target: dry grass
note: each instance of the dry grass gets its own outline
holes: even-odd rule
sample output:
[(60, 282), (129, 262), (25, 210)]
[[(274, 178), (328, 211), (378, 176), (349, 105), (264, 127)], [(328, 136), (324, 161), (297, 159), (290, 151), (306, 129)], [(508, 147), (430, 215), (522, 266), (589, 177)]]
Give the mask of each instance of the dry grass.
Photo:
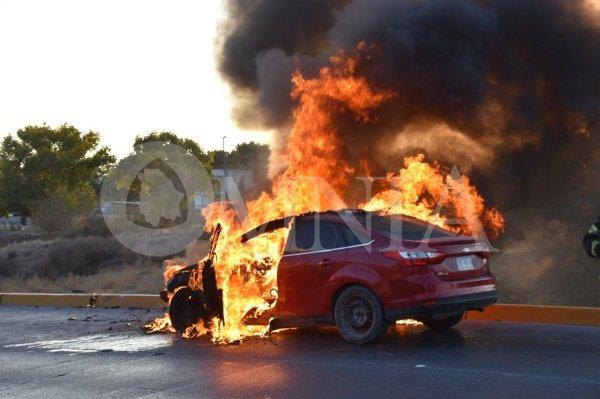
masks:
[[(162, 259), (139, 255), (124, 247), (113, 237), (74, 237), (24, 241), (0, 247), (0, 292), (44, 292), (67, 293), (75, 292), (96, 293), (158, 293), (164, 286), (162, 274)], [(199, 240), (189, 246), (178, 258), (183, 262), (192, 263), (205, 255), (209, 246), (207, 241)]]
[(146, 259), (125, 248), (115, 239), (111, 237), (78, 237), (80, 238), (68, 239), (35, 240), (10, 244), (0, 249), (0, 276), (8, 278), (12, 277), (29, 278), (35, 276), (54, 279), (72, 274), (77, 275), (88, 275), (95, 274), (106, 268), (118, 267), (124, 264), (135, 264)]

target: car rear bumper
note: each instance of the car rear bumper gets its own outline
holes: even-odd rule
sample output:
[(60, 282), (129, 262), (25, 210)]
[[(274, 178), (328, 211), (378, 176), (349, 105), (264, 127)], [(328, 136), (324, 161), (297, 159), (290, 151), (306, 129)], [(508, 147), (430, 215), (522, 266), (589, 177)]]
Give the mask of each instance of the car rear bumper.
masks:
[(425, 304), (395, 309), (390, 309), (385, 311), (386, 319), (392, 321), (409, 318), (417, 318), (428, 317), (437, 315), (456, 314), (464, 312), (468, 310), (480, 310), (497, 302), (498, 298), (498, 292), (494, 290), (482, 292), (442, 298), (438, 299), (434, 304)]

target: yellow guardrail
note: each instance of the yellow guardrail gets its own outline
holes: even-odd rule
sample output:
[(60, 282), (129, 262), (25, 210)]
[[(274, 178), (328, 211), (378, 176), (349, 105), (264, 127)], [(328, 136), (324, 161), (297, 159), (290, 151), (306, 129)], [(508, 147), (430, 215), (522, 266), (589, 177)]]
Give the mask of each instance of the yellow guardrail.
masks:
[[(547, 306), (533, 305), (505, 304), (496, 304), (486, 308), (483, 312), (469, 311), (465, 318), (469, 320), (509, 322), (544, 323), (572, 325), (579, 325), (600, 326), (600, 308), (592, 307)], [(0, 293), (0, 305), (25, 306), (74, 307), (104, 307), (111, 308), (115, 307), (136, 308), (165, 309), (166, 305), (158, 295), (134, 294), (56, 294), (34, 293)]]

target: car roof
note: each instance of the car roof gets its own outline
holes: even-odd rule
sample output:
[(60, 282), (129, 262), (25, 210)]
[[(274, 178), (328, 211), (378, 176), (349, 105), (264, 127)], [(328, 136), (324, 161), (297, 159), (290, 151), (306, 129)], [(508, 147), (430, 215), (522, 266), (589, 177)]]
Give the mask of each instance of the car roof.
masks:
[(317, 217), (323, 216), (327, 219), (337, 219), (341, 216), (345, 215), (366, 214), (368, 213), (364, 210), (352, 209), (344, 209), (335, 211), (334, 210), (324, 211), (313, 211), (295, 215), (292, 215), (272, 220), (262, 224), (246, 232), (239, 237), (242, 243), (247, 241), (261, 234), (273, 231), (277, 229), (287, 227), (292, 220), (312, 219), (316, 216)]
[[(287, 216), (269, 221), (258, 226), (246, 232), (240, 236), (241, 242), (245, 242), (259, 235), (282, 228), (288, 227), (289, 223), (293, 220), (299, 221), (304, 219), (307, 220), (312, 220), (316, 218), (327, 220), (337, 220), (349, 216), (360, 218), (370, 215), (385, 216), (375, 212), (358, 209), (342, 209), (340, 210), (316, 211), (307, 212), (300, 214)], [(398, 214), (393, 216), (399, 216), (408, 220), (423, 224), (427, 224), (427, 222), (407, 215)]]

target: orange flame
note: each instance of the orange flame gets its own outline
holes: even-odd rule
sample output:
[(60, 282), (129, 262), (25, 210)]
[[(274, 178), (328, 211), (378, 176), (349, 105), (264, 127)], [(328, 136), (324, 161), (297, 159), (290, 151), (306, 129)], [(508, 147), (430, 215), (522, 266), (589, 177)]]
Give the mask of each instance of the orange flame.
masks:
[[(293, 89), (291, 95), (297, 103), (292, 115), (293, 127), (287, 141), (287, 146), (282, 155), (287, 168), (273, 180), (271, 191), (262, 193), (256, 200), (246, 203), (247, 215), (241, 216), (230, 204), (222, 202), (209, 205), (203, 212), (208, 229), (220, 222), (222, 228), (215, 259), (218, 286), (223, 289), (225, 321), (223, 327), (214, 322), (210, 328), (214, 342), (232, 342), (247, 336), (265, 334), (267, 327), (246, 326), (241, 323), (242, 317), (252, 308), (264, 309), (270, 307), (265, 300), (271, 289), (276, 287), (277, 268), (288, 233), (283, 229), (261, 235), (243, 244), (238, 240), (242, 233), (258, 225), (274, 219), (303, 212), (347, 208), (342, 197), (355, 171), (341, 156), (341, 135), (333, 119), (335, 113), (347, 113), (361, 123), (373, 123), (372, 112), (395, 94), (391, 91), (375, 89), (365, 78), (357, 75), (357, 65), (365, 45), (360, 43), (357, 56), (349, 56), (342, 52), (330, 59), (332, 66), (321, 69), (317, 78), (307, 79), (297, 70), (292, 77)], [(467, 220), (466, 226), (452, 227), (466, 233), (478, 233), (476, 220), (483, 219), (498, 230), (504, 223), (499, 211), (484, 209), (482, 198), (466, 177), (444, 179), (440, 166), (426, 163), (423, 155), (406, 158), (400, 173), (387, 175), (391, 190), (379, 193), (368, 202), (360, 206), (364, 209), (408, 214), (445, 227), (447, 219), (436, 212), (436, 205), (452, 206), (455, 216)], [(203, 325), (189, 328), (183, 336), (192, 337), (207, 332)], [(165, 279), (178, 269), (170, 264), (165, 273)], [(192, 284), (199, 285), (198, 276), (192, 276)], [(369, 166), (366, 159), (362, 163), (364, 170)]]
[[(475, 187), (471, 185), (467, 176), (454, 177), (449, 174), (444, 174), (440, 165), (426, 163), (424, 153), (416, 156), (404, 158), (404, 168), (400, 170), (398, 174), (390, 173), (387, 177), (387, 181), (392, 188), (377, 194), (369, 201), (360, 205), (361, 209), (391, 214), (403, 214), (415, 217), (462, 234), (470, 235), (483, 236), (487, 233), (492, 239), (497, 238), (504, 228), (504, 219), (501, 213), (495, 208), (485, 208), (483, 199)], [(453, 212), (452, 219), (442, 215), (440, 211)]]

